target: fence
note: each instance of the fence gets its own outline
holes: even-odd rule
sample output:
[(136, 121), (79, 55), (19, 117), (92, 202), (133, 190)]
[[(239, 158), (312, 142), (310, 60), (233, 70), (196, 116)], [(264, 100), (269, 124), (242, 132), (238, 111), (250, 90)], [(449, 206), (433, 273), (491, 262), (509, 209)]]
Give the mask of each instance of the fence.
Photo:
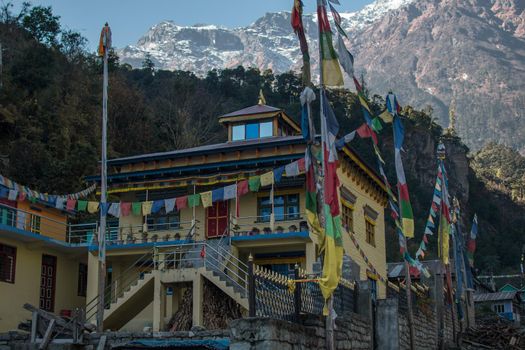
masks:
[[(305, 314), (322, 315), (325, 302), (318, 280), (319, 276), (307, 274), (296, 265), (295, 272), (295, 281), (277, 273), (249, 262), (249, 301), (251, 317), (267, 317), (295, 322), (299, 322), (300, 316)], [(342, 279), (339, 285), (333, 294), (333, 304), (335, 312), (339, 315), (356, 311), (357, 294), (358, 290), (355, 283)]]

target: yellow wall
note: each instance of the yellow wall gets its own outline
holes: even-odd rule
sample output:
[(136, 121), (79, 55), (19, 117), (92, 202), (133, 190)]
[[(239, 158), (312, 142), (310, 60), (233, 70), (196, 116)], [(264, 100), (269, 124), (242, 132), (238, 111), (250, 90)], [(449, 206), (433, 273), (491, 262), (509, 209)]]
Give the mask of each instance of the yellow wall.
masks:
[(56, 256), (57, 260), (55, 306), (55, 314), (66, 309), (72, 310), (77, 307), (84, 307), (86, 298), (77, 296), (79, 263), (85, 260), (85, 256), (76, 257), (46, 248), (38, 247), (37, 245), (4, 238), (0, 238), (0, 243), (17, 247), (15, 278), (15, 284), (0, 282), (0, 332), (11, 330), (15, 330), (20, 322), (31, 318), (31, 313), (22, 308), (25, 302), (37, 307), (39, 306), (40, 279), (42, 255), (46, 254)]
[[(40, 234), (46, 236), (59, 240), (66, 241), (67, 223), (67, 215), (56, 209), (49, 208), (39, 204), (34, 204), (27, 201), (18, 201), (17, 204), (18, 209), (22, 210), (30, 214), (33, 214), (37, 216), (41, 216), (40, 229)], [(26, 228), (29, 232), (30, 228), (30, 219), (28, 215), (25, 220)], [(34, 208), (37, 208), (41, 210), (35, 210)]]
[[(359, 183), (346, 173), (339, 169), (338, 173), (341, 184), (353, 193), (357, 198), (354, 205), (353, 220), (354, 234), (361, 248), (380, 275), (386, 278), (386, 273), (387, 269), (386, 258), (385, 227), (384, 207), (372, 198), (371, 194), (366, 193), (366, 183)], [(345, 232), (343, 238), (344, 252), (360, 265), (360, 280), (366, 280), (368, 267), (366, 263), (351, 240), (350, 234)], [(375, 222), (375, 247), (366, 242), (365, 220), (364, 209), (366, 205), (370, 206), (374, 211), (379, 214)], [(377, 280), (377, 285), (380, 298), (386, 298), (386, 286), (381, 282)]]

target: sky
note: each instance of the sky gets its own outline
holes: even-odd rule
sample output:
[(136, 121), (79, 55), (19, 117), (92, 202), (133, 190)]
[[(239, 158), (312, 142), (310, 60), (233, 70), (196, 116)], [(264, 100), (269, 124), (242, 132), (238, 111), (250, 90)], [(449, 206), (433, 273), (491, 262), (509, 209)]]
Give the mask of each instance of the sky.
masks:
[[(34, 5), (51, 6), (55, 15), (60, 15), (62, 27), (79, 32), (89, 40), (89, 47), (94, 50), (102, 27), (107, 20), (112, 30), (113, 46), (120, 47), (135, 43), (150, 27), (164, 20), (171, 20), (180, 25), (207, 24), (214, 24), (227, 27), (236, 27), (248, 25), (267, 12), (290, 11), (294, 0), (147, 0), (29, 0)], [(341, 5), (337, 7), (340, 12), (348, 12), (360, 9), (373, 0), (340, 0)], [(305, 12), (314, 12), (316, 0), (302, 0), (305, 4)], [(21, 4), (23, 0), (11, 0), (15, 5), (15, 11)]]

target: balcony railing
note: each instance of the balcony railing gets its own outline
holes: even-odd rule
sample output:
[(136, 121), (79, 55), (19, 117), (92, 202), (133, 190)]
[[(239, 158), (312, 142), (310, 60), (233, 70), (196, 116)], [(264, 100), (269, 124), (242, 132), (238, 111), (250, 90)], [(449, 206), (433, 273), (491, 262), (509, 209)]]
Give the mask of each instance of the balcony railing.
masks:
[(268, 216), (252, 216), (233, 218), (231, 221), (231, 236), (251, 236), (275, 234), (295, 232), (307, 232), (308, 228), (307, 223), (304, 217), (303, 213), (296, 213), (292, 214), (287, 214), (281, 215), (281, 220), (275, 220), (273, 224), (273, 228)]
[[(0, 224), (10, 226), (28, 232), (49, 237), (72, 244), (91, 244), (97, 242), (99, 226), (98, 222), (80, 223), (69, 223), (31, 212), (8, 206), (0, 203)], [(196, 222), (190, 221), (155, 223), (147, 223), (139, 225), (118, 226), (118, 221), (109, 222), (106, 231), (106, 240), (108, 245), (141, 243), (163, 241), (171, 241), (186, 240), (197, 231)], [(272, 224), (267, 216), (251, 216), (231, 218), (228, 230), (230, 237), (253, 236), (300, 232), (307, 232), (308, 228), (303, 213), (283, 214)]]

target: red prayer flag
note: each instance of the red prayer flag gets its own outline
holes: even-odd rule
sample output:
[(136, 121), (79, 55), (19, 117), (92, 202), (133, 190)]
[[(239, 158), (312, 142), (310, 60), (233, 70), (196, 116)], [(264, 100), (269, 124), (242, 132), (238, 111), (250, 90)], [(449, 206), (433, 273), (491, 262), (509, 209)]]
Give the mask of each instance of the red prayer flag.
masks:
[(237, 183), (237, 194), (239, 197), (248, 193), (249, 191), (249, 187), (248, 180), (243, 180)]
[(74, 210), (76, 206), (76, 202), (78, 202), (74, 199), (70, 198), (71, 199), (67, 199), (66, 208), (67, 211), (72, 211)]
[(187, 208), (188, 204), (188, 196), (182, 196), (184, 197), (180, 197), (176, 198), (176, 207), (179, 211), (182, 209)]
[(121, 215), (123, 216), (127, 216), (130, 214), (131, 210), (131, 202), (121, 202), (120, 205)]
[(305, 166), (305, 158), (302, 158), (297, 161), (298, 163), (298, 167), (300, 172), (304, 172), (306, 171)]

